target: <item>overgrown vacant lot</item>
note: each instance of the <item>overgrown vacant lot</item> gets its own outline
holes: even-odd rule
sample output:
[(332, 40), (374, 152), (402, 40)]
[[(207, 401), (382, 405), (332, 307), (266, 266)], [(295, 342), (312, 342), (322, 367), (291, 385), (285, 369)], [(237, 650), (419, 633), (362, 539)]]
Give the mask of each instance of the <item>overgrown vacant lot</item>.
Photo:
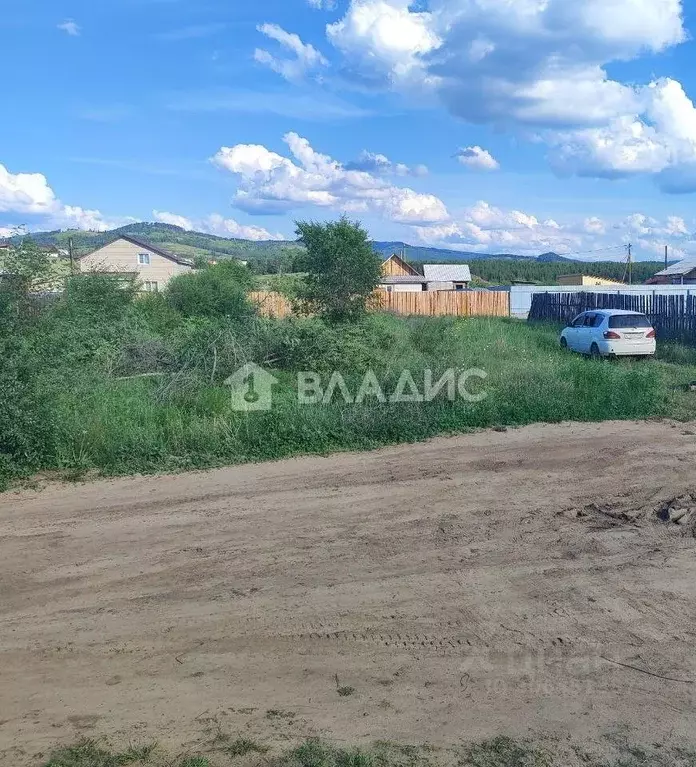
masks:
[[(370, 453), (299, 459), (166, 477), (123, 478), (0, 496), (0, 669), (0, 764), (15, 767), (113, 767), (124, 764), (188, 767), (260, 765), (287, 767), (413, 767), (424, 764), (470, 767), (683, 767), (694, 765), (696, 550), (696, 425), (671, 422), (531, 426), (502, 433), (484, 432)], [(308, 744), (293, 754), (293, 749), (314, 736), (336, 747)]]
[[(64, 477), (170, 471), (341, 450), (364, 449), (486, 427), (548, 422), (660, 417), (689, 418), (694, 410), (694, 395), (683, 393), (683, 385), (696, 378), (696, 350), (663, 346), (660, 361), (599, 363), (561, 352), (555, 328), (530, 326), (513, 320), (409, 318), (375, 314), (355, 323), (331, 325), (318, 319), (266, 320), (254, 316), (235, 275), (228, 279), (237, 293), (216, 292), (220, 278), (211, 271), (201, 276), (200, 296), (156, 295), (134, 300), (135, 292), (114, 286), (108, 277), (73, 278), (61, 300), (19, 322), (0, 321), (0, 486), (41, 471), (62, 472)], [(475, 403), (439, 397), (430, 403), (380, 403), (369, 395), (362, 404), (346, 404), (338, 394), (327, 405), (299, 406), (297, 396), (297, 372), (316, 371), (326, 385), (333, 371), (340, 372), (354, 396), (366, 372), (372, 369), (387, 394), (393, 392), (403, 371), (409, 370), (422, 393), (426, 369), (436, 381), (448, 369), (466, 370), (474, 367), (486, 371), (485, 400)], [(224, 381), (246, 361), (261, 364), (279, 379), (272, 411), (246, 414), (234, 411)]]

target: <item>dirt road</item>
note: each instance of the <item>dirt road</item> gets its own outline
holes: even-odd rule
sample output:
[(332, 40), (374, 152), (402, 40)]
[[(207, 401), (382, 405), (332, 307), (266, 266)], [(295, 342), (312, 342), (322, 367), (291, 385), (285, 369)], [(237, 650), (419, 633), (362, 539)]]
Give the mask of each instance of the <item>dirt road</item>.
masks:
[(696, 720), (696, 546), (691, 525), (660, 522), (653, 512), (665, 502), (696, 490), (696, 427), (664, 423), (536, 426), (506, 433), (484, 433), (364, 454), (302, 459), (171, 477), (122, 479), (0, 496), (0, 764), (35, 764), (37, 753), (80, 736), (108, 734), (123, 741), (153, 738), (174, 749), (208, 738), (213, 727), (277, 742), (317, 734), (354, 743), (379, 738), (439, 744), (506, 733), (520, 736), (539, 730), (593, 740), (619, 725), (637, 737), (692, 736)]

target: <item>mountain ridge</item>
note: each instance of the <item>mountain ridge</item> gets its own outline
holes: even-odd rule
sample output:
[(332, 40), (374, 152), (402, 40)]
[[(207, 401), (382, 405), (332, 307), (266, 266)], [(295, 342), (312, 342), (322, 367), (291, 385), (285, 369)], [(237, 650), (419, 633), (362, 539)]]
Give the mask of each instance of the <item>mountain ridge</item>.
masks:
[[(80, 230), (56, 230), (30, 233), (28, 237), (39, 244), (66, 247), (72, 238), (76, 256), (82, 255), (107, 243), (120, 235), (129, 235), (151, 241), (154, 245), (166, 243), (173, 249), (183, 246), (187, 252), (180, 252), (182, 256), (221, 257), (227, 256), (252, 259), (277, 253), (284, 248), (292, 250), (302, 248), (296, 241), (287, 240), (283, 241), (271, 240), (254, 241), (189, 230), (170, 224), (138, 222), (104, 232), (87, 232)], [(547, 262), (574, 262), (574, 260), (555, 253), (545, 253), (535, 257), (509, 253), (484, 253), (420, 246), (398, 241), (373, 241), (374, 249), (385, 257), (405, 253), (406, 259), (421, 262), (429, 259), (454, 261), (500, 259)], [(21, 236), (14, 236), (11, 240), (17, 240)]]

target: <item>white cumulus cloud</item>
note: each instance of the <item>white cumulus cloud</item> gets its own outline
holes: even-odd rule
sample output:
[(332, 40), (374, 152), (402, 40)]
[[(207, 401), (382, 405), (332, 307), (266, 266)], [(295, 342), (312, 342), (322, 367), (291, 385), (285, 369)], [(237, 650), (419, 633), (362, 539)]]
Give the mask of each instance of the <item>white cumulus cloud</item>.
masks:
[(530, 128), (552, 146), (551, 162), (559, 172), (608, 177), (636, 174), (654, 174), (665, 191), (691, 191), (696, 189), (696, 109), (679, 82), (665, 79), (642, 85), (613, 79), (607, 72), (611, 64), (659, 53), (686, 40), (682, 0), (420, 0), (350, 0), (342, 19), (327, 26), (327, 37), (340, 56), (342, 76), (355, 79), (361, 87), (396, 91), (418, 104), (438, 102), (454, 115), (476, 123), (490, 123), (528, 135)]
[(297, 81), (301, 80), (314, 70), (328, 66), (328, 61), (312, 44), (305, 44), (297, 34), (287, 32), (276, 24), (266, 23), (258, 27), (258, 31), (279, 44), (281, 48), (294, 55), (290, 58), (277, 56), (264, 49), (258, 48), (255, 52), (254, 57), (256, 61), (268, 67), (289, 81)]
[(583, 226), (584, 231), (588, 234), (597, 235), (604, 235), (606, 232), (606, 225), (599, 217), (590, 217), (585, 220)]
[(163, 211), (153, 210), (154, 221), (177, 226), (187, 231), (196, 231), (228, 237), (258, 241), (269, 240), (281, 240), (285, 239), (282, 234), (270, 232), (262, 227), (250, 225), (243, 225), (231, 218), (224, 218), (221, 214), (214, 213), (202, 219), (192, 219), (179, 214)]
[(66, 20), (58, 24), (57, 28), (70, 36), (80, 36), (81, 32), (81, 28), (74, 20), (70, 19), (66, 19)]
[(416, 228), (420, 239), (430, 245), (477, 252), (505, 252), (526, 255), (531, 255), (553, 250), (560, 253), (566, 253), (580, 248), (582, 244), (582, 235), (570, 228), (561, 226), (552, 219), (541, 221), (533, 215), (517, 210), (503, 210), (484, 201), (479, 201), (442, 225)]
[(225, 218), (219, 214), (212, 214), (205, 219), (202, 223), (202, 231), (222, 236), (257, 241), (273, 240), (277, 241), (286, 239), (281, 233), (272, 233), (261, 227), (250, 225), (243, 225), (231, 218)]
[(165, 211), (153, 210), (154, 221), (179, 227), (186, 231), (190, 231), (194, 229), (194, 225), (191, 219), (184, 216)]
[(664, 191), (696, 191), (696, 108), (680, 83), (672, 79), (665, 78), (652, 83), (641, 92), (641, 108), (635, 112), (618, 117), (602, 127), (552, 133), (546, 138), (554, 147), (551, 157), (553, 165), (562, 173), (613, 178), (642, 174), (654, 175)]
[(409, 10), (412, 4), (409, 0), (352, 0), (345, 18), (327, 27), (327, 37), (349, 60), (362, 76), (387, 84), (393, 80), (400, 84), (428, 81), (427, 68), (423, 57), (438, 48), (442, 42), (436, 31), (433, 16), (429, 13)]
[(491, 171), (500, 169), (500, 165), (490, 152), (478, 146), (470, 146), (472, 147), (462, 148), (457, 152), (456, 157), (461, 164), (470, 169), (475, 170)]
[(291, 157), (282, 156), (260, 145), (237, 145), (233, 147), (222, 147), (212, 160), (217, 166), (238, 175), (239, 185), (234, 201), (238, 208), (254, 213), (281, 213), (311, 205), (356, 214), (373, 213), (392, 221), (410, 224), (422, 224), (440, 222), (448, 218), (447, 208), (441, 200), (433, 195), (419, 193), (410, 188), (397, 186), (377, 174), (361, 170), (351, 170), (332, 158), (314, 150), (308, 141), (295, 133), (289, 133), (283, 138), (289, 149)]
[(12, 173), (4, 166), (0, 164), (0, 212), (31, 216), (46, 226), (57, 228), (75, 228), (98, 231), (104, 231), (113, 227), (116, 223), (105, 220), (99, 210), (87, 210), (80, 207), (67, 205), (59, 200), (43, 174), (37, 173)]
[(359, 156), (357, 160), (349, 162), (345, 166), (347, 170), (357, 170), (382, 175), (411, 176), (420, 177), (428, 175), (428, 169), (425, 165), (421, 164), (411, 167), (402, 163), (393, 163), (388, 157), (383, 154), (370, 152), (365, 149)]

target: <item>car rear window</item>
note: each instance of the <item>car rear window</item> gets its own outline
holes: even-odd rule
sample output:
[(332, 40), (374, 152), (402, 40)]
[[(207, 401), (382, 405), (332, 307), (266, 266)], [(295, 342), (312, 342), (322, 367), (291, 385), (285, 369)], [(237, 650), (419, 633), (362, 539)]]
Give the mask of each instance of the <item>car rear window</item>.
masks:
[(613, 329), (642, 328), (651, 328), (652, 326), (650, 321), (646, 315), (638, 314), (633, 314), (629, 315), (614, 315), (609, 318), (609, 327)]

